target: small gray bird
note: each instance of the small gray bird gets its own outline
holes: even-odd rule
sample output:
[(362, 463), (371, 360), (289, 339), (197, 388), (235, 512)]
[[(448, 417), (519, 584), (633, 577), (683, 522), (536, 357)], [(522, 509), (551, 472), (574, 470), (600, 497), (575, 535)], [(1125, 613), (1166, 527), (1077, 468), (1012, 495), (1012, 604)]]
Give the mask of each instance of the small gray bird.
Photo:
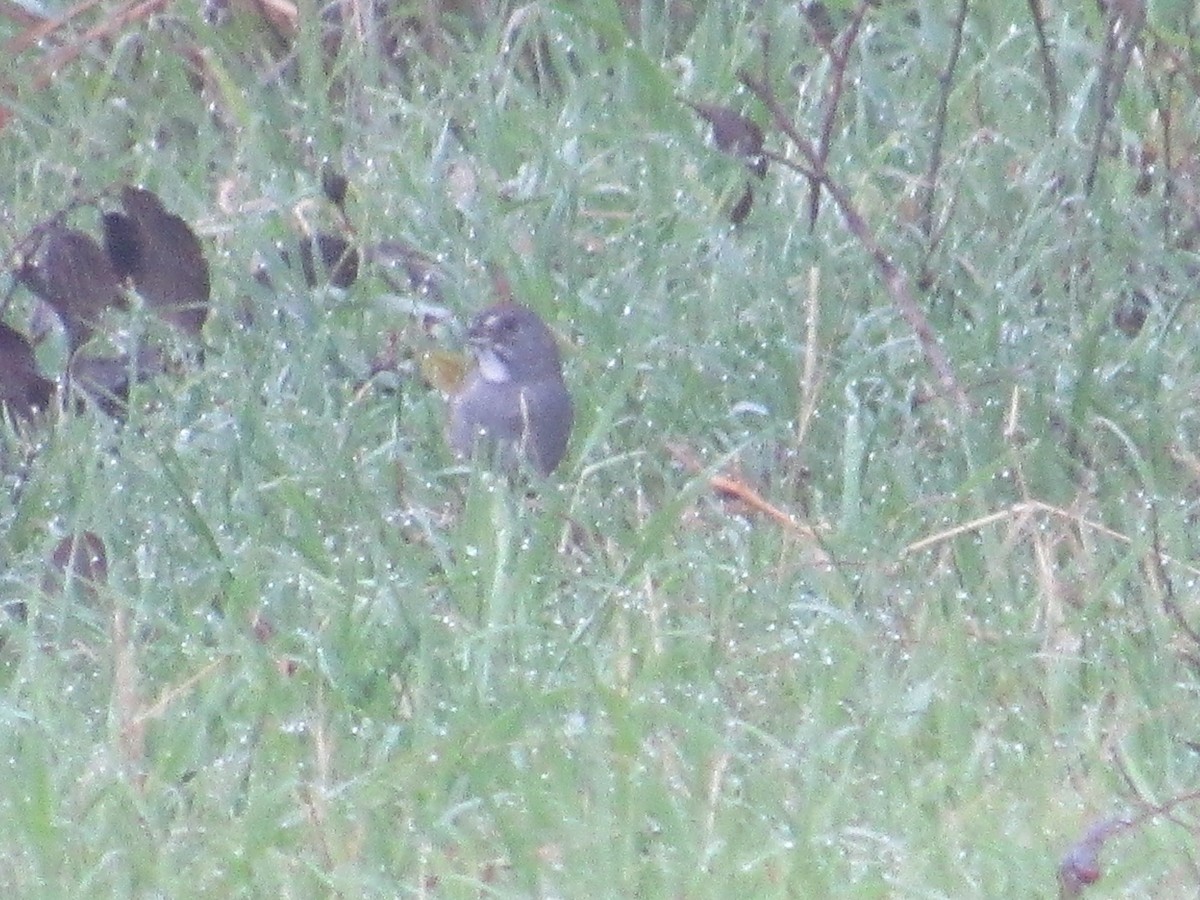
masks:
[(513, 302), (501, 302), (477, 314), (468, 331), (468, 344), (476, 360), (461, 388), (450, 402), (448, 436), (449, 444), (460, 456), (469, 456), (478, 448), (487, 449), (502, 468), (512, 470), (518, 466), (522, 455), (538, 474), (548, 475), (562, 460), (573, 421), (573, 406), (563, 379), (560, 356), (554, 335), (534, 311)]

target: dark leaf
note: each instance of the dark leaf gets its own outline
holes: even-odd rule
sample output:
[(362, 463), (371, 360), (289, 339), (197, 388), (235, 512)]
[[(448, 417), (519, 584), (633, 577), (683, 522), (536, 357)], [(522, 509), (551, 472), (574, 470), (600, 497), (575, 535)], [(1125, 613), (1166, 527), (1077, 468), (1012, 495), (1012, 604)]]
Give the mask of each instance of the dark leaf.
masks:
[(252, 272), (252, 276), (255, 282), (264, 288), (271, 290), (274, 286), (267, 264), (259, 259)]
[(95, 600), (97, 588), (107, 582), (108, 566), (105, 545), (99, 536), (89, 530), (64, 538), (58, 543), (47, 563), (43, 584), (43, 592), (53, 595), (65, 594), (74, 587), (90, 600)]
[[(314, 236), (302, 238), (300, 245), (301, 264), (305, 279), (309, 287), (313, 287), (327, 275), (329, 282), (340, 288), (347, 288), (355, 282), (358, 276), (359, 254), (346, 240), (338, 235), (326, 232), (318, 232)], [(316, 258), (319, 254), (320, 260), (320, 274), (317, 270)]]
[(103, 215), (102, 220), (105, 247), (115, 272), (122, 278), (130, 277), (140, 269), (142, 251), (138, 227), (130, 217), (118, 212), (111, 212)]
[(1099, 861), (1099, 854), (1108, 839), (1132, 826), (1130, 820), (1123, 818), (1109, 818), (1092, 824), (1078, 842), (1071, 847), (1060, 862), (1058, 873), (1060, 896), (1073, 898), (1081, 896), (1084, 888), (1098, 881), (1102, 874)]
[(813, 0), (802, 5), (802, 11), (817, 44), (828, 51), (836, 35), (836, 31), (828, 9), (820, 0)]
[(752, 208), (754, 197), (751, 183), (747, 181), (743, 192), (738, 200), (730, 210), (729, 214), (729, 218), (732, 223), (736, 225), (741, 224), (748, 215)]
[(130, 273), (139, 293), (160, 316), (190, 334), (199, 334), (207, 317), (210, 295), (209, 269), (199, 240), (190, 227), (182, 218), (167, 211), (155, 193), (126, 185), (121, 191), (121, 201), (136, 234), (134, 241), (141, 251), (136, 253), (136, 265)]
[(24, 418), (49, 407), (55, 387), (53, 382), (41, 376), (33, 351), (24, 336), (0, 321), (0, 405), (16, 416)]
[(132, 386), (161, 373), (165, 368), (165, 356), (159, 348), (147, 347), (141, 349), (132, 361), (128, 356), (102, 357), (76, 356), (71, 362), (70, 373), (73, 384), (91, 398), (106, 414), (120, 416), (124, 411)]
[(692, 101), (684, 99), (685, 103), (710, 124), (714, 143), (718, 149), (743, 161), (755, 176), (761, 178), (765, 176), (767, 169), (767, 158), (763, 155), (764, 135), (762, 129), (753, 121), (728, 107)]
[(343, 173), (331, 165), (327, 164), (322, 167), (321, 176), (322, 190), (326, 197), (339, 208), (343, 208), (348, 187), (348, 179)]
[(398, 263), (404, 268), (409, 285), (412, 289), (436, 302), (444, 302), (442, 285), (445, 279), (442, 271), (434, 260), (403, 241), (383, 241), (375, 247), (370, 256), (372, 261), (384, 267), (383, 277), (398, 291), (403, 290), (389, 275), (386, 269)]
[(1150, 307), (1150, 300), (1144, 292), (1134, 289), (1128, 297), (1119, 302), (1114, 311), (1113, 318), (1115, 327), (1123, 333), (1127, 338), (1134, 338), (1139, 334), (1146, 320)]
[(81, 231), (59, 226), (47, 230), (35, 259), (26, 261), (18, 273), (20, 280), (47, 303), (59, 316), (67, 333), (71, 353), (88, 340), (105, 310), (113, 306), (125, 307), (126, 303), (118, 278), (107, 255), (92, 237)]

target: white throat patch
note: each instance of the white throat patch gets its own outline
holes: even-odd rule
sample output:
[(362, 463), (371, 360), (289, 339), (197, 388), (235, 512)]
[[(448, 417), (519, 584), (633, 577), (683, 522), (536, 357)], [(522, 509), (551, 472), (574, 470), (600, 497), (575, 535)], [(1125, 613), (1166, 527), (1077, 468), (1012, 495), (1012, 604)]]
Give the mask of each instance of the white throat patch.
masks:
[(511, 377), (508, 365), (494, 350), (488, 347), (480, 347), (477, 353), (477, 360), (480, 373), (485, 381), (496, 383), (502, 383), (510, 381)]

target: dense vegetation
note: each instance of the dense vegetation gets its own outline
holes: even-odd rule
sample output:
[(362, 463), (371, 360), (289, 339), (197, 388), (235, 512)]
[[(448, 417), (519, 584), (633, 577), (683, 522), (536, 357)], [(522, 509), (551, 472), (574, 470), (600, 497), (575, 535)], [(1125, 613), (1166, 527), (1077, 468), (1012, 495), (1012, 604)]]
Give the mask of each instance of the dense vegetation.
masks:
[[(14, 64), (1, 75), (5, 323), (27, 340), (56, 396), (46, 414), (10, 415), (0, 435), (0, 601), (9, 605), (0, 654), (0, 880), (5, 896), (307, 896), (810, 897), (1189, 896), (1198, 891), (1196, 825), (1200, 605), (1197, 251), (1200, 234), (1200, 47), (1192, 4), (895, 2), (447, 3), (160, 3), (103, 3), (56, 21), (0, 3), (0, 40)], [(207, 322), (198, 336), (145, 314), (153, 298), (112, 311), (83, 350), (131, 360), (124, 403), (100, 403), (64, 383), (72, 342), (12, 258), (50, 221), (98, 235), (131, 184), (144, 186), (200, 237), (212, 282)], [(567, 460), (548, 484), (514, 483), (455, 461), (443, 443), (444, 396), (459, 370), (461, 323), (506, 283), (559, 333), (578, 418)], [(311, 265), (316, 233), (360, 262), (351, 278)], [(166, 358), (151, 375), (136, 371), (144, 345)]]

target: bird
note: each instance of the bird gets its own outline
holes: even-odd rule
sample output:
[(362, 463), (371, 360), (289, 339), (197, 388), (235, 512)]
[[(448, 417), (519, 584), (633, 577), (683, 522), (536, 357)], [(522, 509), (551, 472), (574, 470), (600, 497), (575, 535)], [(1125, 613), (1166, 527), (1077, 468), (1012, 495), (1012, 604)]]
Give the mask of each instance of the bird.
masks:
[(449, 403), (448, 442), (457, 455), (468, 458), (484, 450), (504, 471), (513, 472), (525, 462), (544, 477), (555, 470), (564, 456), (574, 417), (572, 400), (563, 377), (561, 359), (555, 335), (535, 311), (508, 299), (478, 312), (469, 327), (466, 341), (475, 361)]

